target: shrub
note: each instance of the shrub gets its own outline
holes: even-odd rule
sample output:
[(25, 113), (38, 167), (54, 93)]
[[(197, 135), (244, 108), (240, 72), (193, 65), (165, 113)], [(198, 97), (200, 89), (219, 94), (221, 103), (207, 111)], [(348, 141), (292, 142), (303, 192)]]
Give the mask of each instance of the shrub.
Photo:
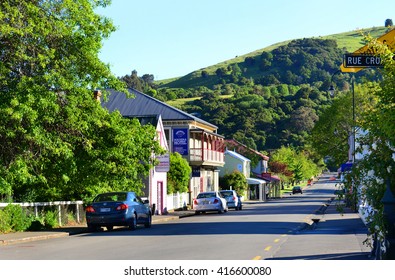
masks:
[(0, 210), (0, 232), (2, 233), (6, 233), (11, 231), (12, 229), (11, 230), (10, 220), (8, 215), (4, 210)]
[(59, 226), (58, 221), (57, 212), (55, 211), (47, 211), (44, 215), (44, 227), (48, 229), (51, 229)]
[(30, 225), (30, 220), (20, 205), (12, 204), (8, 204), (4, 209), (3, 211), (8, 220), (11, 230), (16, 231), (23, 231), (27, 229)]

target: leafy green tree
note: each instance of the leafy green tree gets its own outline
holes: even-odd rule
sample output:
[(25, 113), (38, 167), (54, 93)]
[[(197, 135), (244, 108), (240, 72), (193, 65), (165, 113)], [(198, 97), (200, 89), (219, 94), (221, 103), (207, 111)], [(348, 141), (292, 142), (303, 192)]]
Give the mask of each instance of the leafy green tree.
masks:
[(282, 147), (274, 152), (270, 157), (270, 165), (274, 172), (281, 172), (280, 175), (284, 175), (285, 178), (290, 178), (287, 180), (294, 182), (298, 182), (304, 180), (309, 179), (313, 176), (318, 175), (320, 171), (320, 167), (311, 157), (310, 159), (309, 153), (302, 151), (299, 152), (294, 149), (295, 148), (282, 146)]
[(99, 88), (112, 88), (124, 91), (124, 85), (116, 77), (112, 75), (108, 66), (99, 60), (98, 55), (103, 39), (107, 38), (115, 29), (110, 20), (95, 13), (95, 8), (108, 5), (110, 1), (81, 0), (69, 1), (41, 1), (21, 0), (19, 1), (0, 1), (0, 115), (0, 193), (3, 197), (13, 196), (14, 200), (67, 200), (88, 198), (99, 192), (109, 190), (135, 190), (139, 192), (142, 185), (142, 179), (152, 166), (152, 153), (161, 153), (158, 143), (154, 140), (156, 131), (152, 126), (142, 127), (137, 120), (124, 119), (119, 113), (109, 113), (93, 97), (93, 91)]
[(222, 183), (224, 187), (224, 189), (229, 189), (231, 186), (233, 190), (235, 190), (238, 194), (242, 195), (247, 189), (247, 180), (243, 173), (242, 173), (238, 171), (233, 172), (225, 175), (222, 179)]
[(179, 192), (181, 193), (189, 191), (189, 185), (190, 177), (192, 170), (187, 160), (184, 159), (178, 152), (170, 154), (170, 169), (167, 175), (168, 184), (167, 189), (167, 193), (170, 194)]
[[(385, 237), (389, 240), (393, 239), (394, 232), (393, 213), (384, 208), (383, 200), (385, 194), (389, 197), (395, 197), (395, 137), (394, 133), (395, 129), (395, 64), (393, 58), (393, 51), (383, 44), (367, 38), (371, 45), (381, 57), (384, 66), (383, 71), (384, 76), (379, 88), (370, 89), (376, 99), (373, 105), (364, 110), (359, 123), (366, 134), (357, 141), (363, 145), (356, 151), (361, 151), (363, 147), (369, 151), (364, 157), (352, 171), (346, 182), (351, 187), (352, 183), (360, 188), (353, 188), (350, 197), (354, 201), (355, 205), (358, 200), (365, 200), (375, 211), (368, 214), (370, 233), (380, 241), (383, 242)], [(393, 254), (387, 257), (394, 260), (394, 251), (391, 244), (387, 254)]]

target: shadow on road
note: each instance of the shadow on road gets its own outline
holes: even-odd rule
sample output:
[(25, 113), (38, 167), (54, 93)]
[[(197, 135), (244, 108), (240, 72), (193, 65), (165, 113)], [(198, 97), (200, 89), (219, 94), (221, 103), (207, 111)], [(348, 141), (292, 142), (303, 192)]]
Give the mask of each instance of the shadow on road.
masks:
[(356, 252), (358, 253), (346, 253), (328, 254), (312, 255), (296, 256), (292, 256), (281, 258), (268, 258), (265, 260), (368, 260), (370, 259), (369, 254), (371, 253), (360, 252)]

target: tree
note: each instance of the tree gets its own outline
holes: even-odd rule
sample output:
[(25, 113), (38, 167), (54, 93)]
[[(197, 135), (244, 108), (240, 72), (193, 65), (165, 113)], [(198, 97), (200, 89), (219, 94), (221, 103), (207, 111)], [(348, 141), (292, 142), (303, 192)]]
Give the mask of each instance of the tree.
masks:
[(143, 92), (144, 89), (143, 84), (140, 78), (138, 77), (137, 72), (136, 70), (133, 70), (131, 74), (132, 75), (126, 75), (120, 78), (124, 82), (128, 88), (134, 89), (138, 91)]
[(124, 91), (124, 86), (111, 72), (108, 66), (99, 60), (98, 55), (103, 40), (115, 30), (110, 20), (93, 12), (99, 6), (106, 6), (110, 1), (79, 0), (71, 1), (40, 1), (22, 0), (20, 1), (1, 1), (0, 6), (0, 113), (2, 117), (0, 121), (0, 194), (3, 198), (12, 196), (16, 201), (27, 200), (31, 201), (44, 200), (69, 200), (90, 198), (99, 192), (111, 190), (133, 190), (140, 192), (142, 180), (152, 166), (152, 153), (160, 153), (161, 149), (155, 139), (156, 132), (153, 126), (142, 127), (137, 120), (124, 119), (119, 113), (109, 113), (93, 97), (93, 90), (111, 88)]
[(170, 194), (180, 192), (188, 192), (189, 188), (190, 175), (192, 171), (191, 167), (189, 165), (188, 161), (183, 158), (178, 152), (170, 154), (170, 169), (167, 175), (168, 185), (167, 189), (167, 193)]
[[(357, 201), (361, 201), (365, 202), (375, 210), (368, 213), (369, 229), (372, 236), (378, 242), (381, 253), (389, 259), (395, 259), (395, 253), (393, 240), (395, 235), (393, 204), (388, 203), (395, 197), (395, 137), (394, 133), (395, 129), (395, 78), (395, 64), (393, 58), (393, 50), (389, 49), (387, 45), (376, 42), (370, 38), (368, 38), (369, 43), (377, 52), (381, 57), (383, 64), (383, 72), (384, 76), (379, 88), (372, 91), (376, 98), (377, 102), (371, 107), (364, 111), (360, 124), (365, 133), (364, 137), (357, 140), (362, 144), (361, 146), (368, 151), (353, 169), (345, 184), (359, 186), (359, 188), (353, 188), (350, 197), (356, 205)], [(385, 237), (390, 244), (384, 243)], [(387, 202), (386, 207), (383, 202)]]
[(310, 158), (309, 153), (302, 151), (297, 151), (293, 148), (284, 146), (274, 152), (270, 157), (270, 167), (275, 169), (269, 169), (273, 172), (281, 172), (279, 175), (282, 177), (294, 182), (298, 182), (305, 179), (309, 179), (313, 176), (317, 175), (320, 171), (320, 167)]
[(225, 189), (229, 189), (230, 187), (234, 190), (239, 194), (244, 194), (247, 188), (247, 180), (243, 173), (242, 173), (238, 171), (233, 172), (225, 175), (222, 180)]
[(393, 22), (392, 19), (386, 19), (385, 21), (385, 25), (383, 26), (388, 27), (392, 27), (393, 26)]

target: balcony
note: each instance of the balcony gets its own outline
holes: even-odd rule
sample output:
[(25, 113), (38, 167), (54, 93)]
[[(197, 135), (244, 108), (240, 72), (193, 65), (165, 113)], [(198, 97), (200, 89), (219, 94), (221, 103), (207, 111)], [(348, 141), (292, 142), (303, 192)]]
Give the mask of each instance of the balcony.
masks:
[(210, 150), (212, 149), (198, 148), (190, 148), (189, 161), (191, 165), (202, 165), (219, 166), (223, 166), (224, 164), (224, 152), (220, 151)]
[(189, 152), (189, 161), (191, 165), (224, 166), (224, 140), (223, 136), (213, 133), (201, 130), (190, 130), (190, 137), (189, 141), (190, 145)]

